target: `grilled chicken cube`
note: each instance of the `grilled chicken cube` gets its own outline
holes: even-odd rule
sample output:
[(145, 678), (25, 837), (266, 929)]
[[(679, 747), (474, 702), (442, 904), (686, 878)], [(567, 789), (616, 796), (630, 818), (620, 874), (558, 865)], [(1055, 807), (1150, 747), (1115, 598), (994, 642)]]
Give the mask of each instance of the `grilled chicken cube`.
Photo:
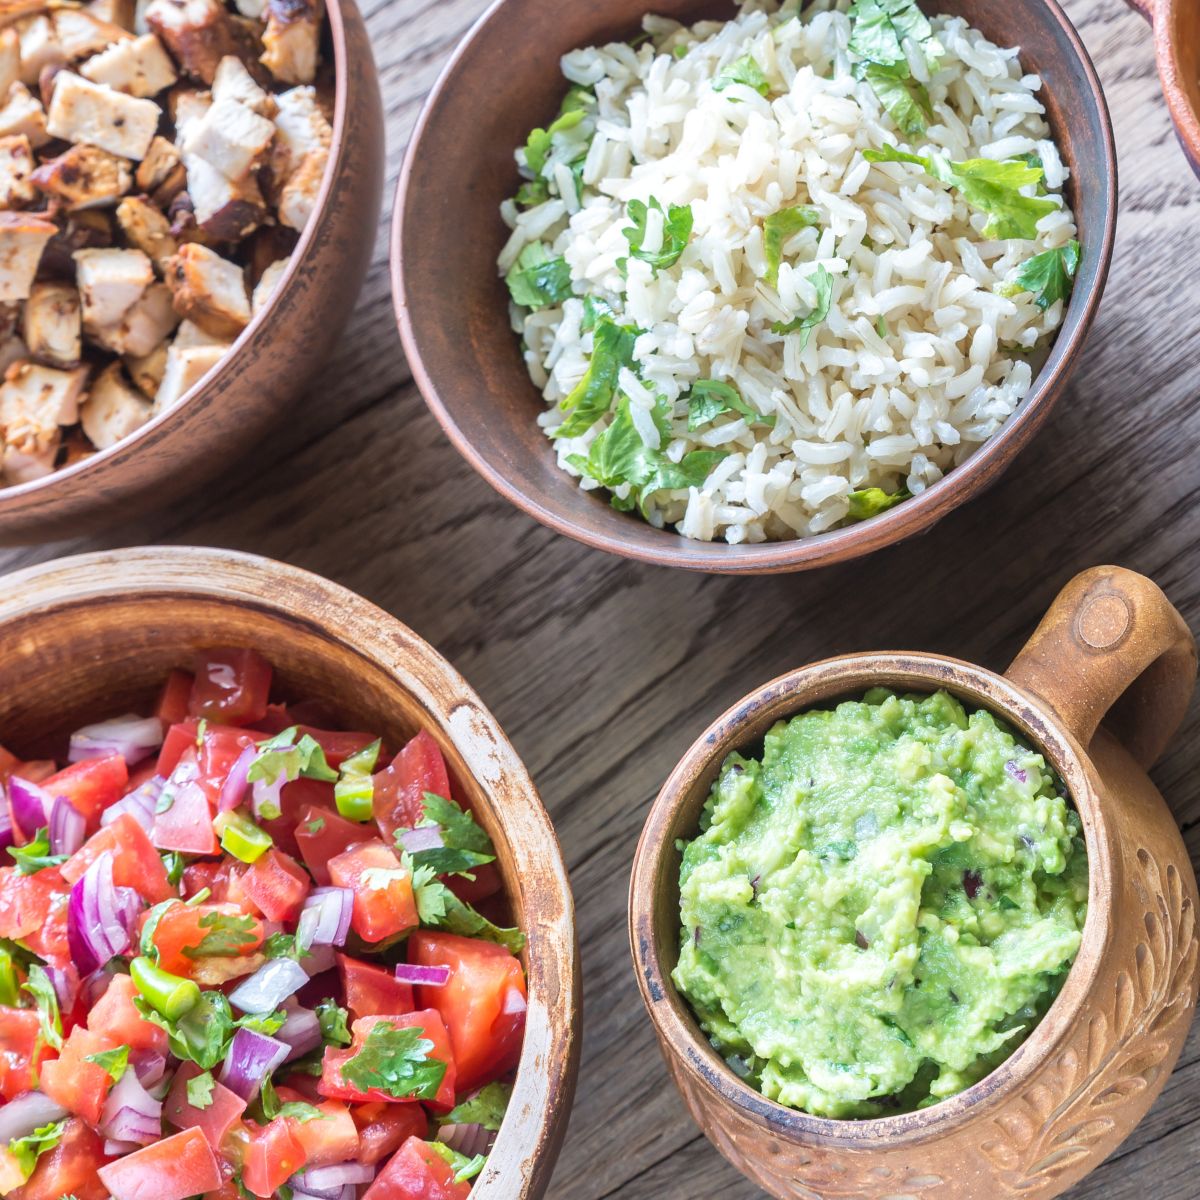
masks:
[(174, 307), (180, 315), (190, 319), (207, 333), (215, 337), (235, 338), (248, 323), (251, 315), (243, 269), (203, 245), (192, 243), (182, 247), (170, 263), (166, 278), (174, 294)]
[(130, 189), (132, 178), (129, 161), (97, 147), (83, 142), (74, 145), (62, 155), (45, 161), (33, 172), (32, 181), (41, 191), (60, 200), (68, 209), (78, 209), (111, 206)]
[(177, 79), (175, 67), (158, 38), (151, 33), (118, 42), (84, 62), (80, 68), (80, 74), (91, 81), (136, 97), (152, 97), (173, 85)]
[(140, 296), (115, 325), (103, 328), (89, 329), (90, 336), (103, 347), (119, 354), (127, 354), (138, 357), (149, 353), (173, 331), (179, 322), (179, 317), (174, 308), (171, 291), (164, 283), (154, 283)]
[(221, 60), (212, 84), (213, 101), (236, 100), (261, 116), (273, 118), (277, 110), (274, 98), (257, 83), (240, 59), (233, 56), (227, 56)]
[(41, 102), (20, 82), (12, 85), (7, 94), (7, 99), (0, 111), (0, 137), (24, 135), (28, 140), (35, 150), (50, 140), (47, 130), (47, 118)]
[(7, 369), (0, 391), (0, 424), (7, 428), (24, 419), (42, 427), (75, 424), (78, 420), (78, 405), (84, 393), (88, 376), (88, 367), (82, 367), (66, 370), (45, 366), (28, 360), (19, 360)]
[(117, 25), (130, 33), (134, 32), (137, 6), (136, 0), (91, 0), (87, 5), (87, 10), (106, 23)]
[(280, 223), (298, 231), (303, 230), (314, 211), (330, 153), (324, 149), (307, 154), (299, 166), (290, 176), (279, 194), (278, 207), (278, 218)]
[(30, 179), (34, 169), (33, 151), (28, 138), (24, 134), (0, 138), (0, 209), (11, 209), (33, 203), (37, 193)]
[(169, 221), (161, 211), (142, 197), (126, 197), (117, 208), (117, 220), (126, 239), (136, 248), (148, 255), (160, 273), (165, 272), (167, 259), (174, 255), (178, 247), (175, 239), (171, 234)]
[(253, 291), (251, 304), (252, 312), (255, 316), (267, 306), (291, 261), (290, 257), (275, 261), (265, 271)]
[(135, 173), (135, 183), (142, 193), (150, 194), (165, 182), (181, 161), (178, 149), (169, 139), (155, 135), (145, 156), (139, 164)]
[(139, 356), (128, 355), (124, 356), (124, 363), (131, 379), (143, 394), (150, 400), (154, 399), (164, 375), (169, 344), (165, 339), (156, 346), (147, 354)]
[(0, 303), (28, 299), (45, 245), (58, 231), (58, 226), (39, 215), (8, 212), (0, 212)]
[(18, 419), (4, 429), (3, 443), (2, 472), (5, 484), (12, 485), (34, 481), (53, 472), (62, 440), (62, 431), (57, 425), (41, 426), (26, 419)]
[(219, 346), (227, 348), (232, 344), (230, 338), (214, 336), (208, 333), (190, 319), (185, 319), (179, 324), (171, 344), (175, 348), (184, 349), (200, 346)]
[(182, 147), (185, 157), (196, 156), (205, 160), (229, 180), (236, 181), (244, 177), (269, 147), (276, 130), (271, 121), (261, 116), (235, 99), (216, 100), (202, 118), (189, 123)]
[(237, 37), (228, 12), (218, 0), (151, 0), (145, 10), (145, 21), (149, 29), (157, 34), (185, 73), (208, 84), (212, 83), (221, 58), (238, 52)]
[(309, 84), (315, 79), (323, 8), (322, 0), (268, 0), (266, 27), (261, 39), (265, 48), (260, 60), (278, 81), (294, 84)]
[(54, 30), (65, 59), (74, 60), (93, 55), (116, 43), (132, 38), (125, 28), (104, 21), (94, 14), (81, 9), (63, 8), (55, 11), (53, 15)]
[(86, 79), (70, 71), (62, 71), (55, 77), (53, 98), (48, 113), (47, 129), (52, 136), (73, 142), (87, 142), (116, 155), (140, 161), (147, 152), (156, 132), (161, 110), (152, 100), (130, 96)]
[(237, 241), (251, 233), (266, 218), (266, 208), (261, 192), (253, 175), (247, 175), (237, 181), (229, 180), (203, 158), (189, 155), (185, 157), (188, 194), (191, 200), (196, 223), (203, 232), (218, 240)]
[(36, 84), (43, 69), (47, 67), (58, 66), (66, 61), (66, 56), (55, 32), (53, 21), (43, 12), (20, 18), (15, 24), (20, 46), (20, 81), (29, 87)]
[(82, 317), (79, 293), (73, 284), (58, 282), (39, 282), (34, 284), (29, 298), (24, 305), (23, 322), (23, 335), (30, 356), (43, 363), (59, 367), (72, 367), (79, 364), (82, 354)]
[(9, 27), (0, 30), (0, 97), (6, 97), (13, 84), (20, 81), (20, 44), (19, 37), (15, 29)]
[(172, 90), (168, 98), (168, 108), (175, 127), (175, 141), (177, 146), (182, 146), (192, 126), (203, 118), (212, 106), (213, 96), (209, 90), (185, 86), (181, 86)]
[(139, 249), (87, 249), (76, 252), (73, 256), (76, 264), (77, 282), (83, 303), (84, 326), (90, 332), (116, 326), (155, 279), (151, 260)]
[(272, 154), (272, 170), (281, 185), (308, 154), (314, 151), (328, 148), (332, 140), (332, 129), (318, 103), (315, 88), (306, 86), (291, 89), (277, 96), (278, 111), (275, 118), (277, 134)]
[(86, 400), (80, 405), (80, 421), (84, 432), (95, 447), (100, 450), (107, 449), (131, 434), (148, 421), (153, 414), (153, 404), (125, 380), (121, 364), (115, 361), (104, 369), (93, 382)]
[(227, 345), (218, 345), (177, 348), (173, 346), (168, 349), (163, 377), (155, 397), (155, 411), (161, 412), (178, 404), (185, 394), (222, 360), (228, 349)]

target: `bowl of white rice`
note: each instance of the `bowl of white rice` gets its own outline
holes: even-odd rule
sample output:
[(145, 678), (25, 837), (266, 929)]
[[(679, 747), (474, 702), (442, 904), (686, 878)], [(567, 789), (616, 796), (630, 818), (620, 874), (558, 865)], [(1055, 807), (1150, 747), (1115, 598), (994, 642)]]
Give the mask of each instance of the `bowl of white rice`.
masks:
[(920, 531), (993, 481), (1047, 417), (1076, 362), (1106, 279), (1116, 217), (1116, 175), (1111, 126), (1095, 72), (1077, 35), (1054, 0), (1003, 4), (858, 0), (633, 3), (557, 6), (531, 0), (499, 0), (469, 35), (429, 99), (404, 165), (393, 233), (396, 308), (410, 364), (431, 409), (468, 460), (507, 497), (546, 524), (596, 547), (655, 563), (731, 573), (795, 570), (851, 558)]

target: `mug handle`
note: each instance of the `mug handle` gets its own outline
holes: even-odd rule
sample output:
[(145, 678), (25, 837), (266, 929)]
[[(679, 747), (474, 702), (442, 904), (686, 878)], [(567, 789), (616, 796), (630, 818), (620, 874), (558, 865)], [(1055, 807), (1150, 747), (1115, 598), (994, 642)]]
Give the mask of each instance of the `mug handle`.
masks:
[(1156, 0), (1126, 0), (1127, 5), (1136, 11), (1153, 25)]
[(1143, 575), (1112, 565), (1085, 570), (1065, 586), (1007, 672), (1007, 678), (1042, 699), (1086, 749), (1102, 720), (1143, 768), (1149, 768), (1161, 755), (1185, 715), (1197, 677), (1197, 642), (1183, 619), (1158, 586)]

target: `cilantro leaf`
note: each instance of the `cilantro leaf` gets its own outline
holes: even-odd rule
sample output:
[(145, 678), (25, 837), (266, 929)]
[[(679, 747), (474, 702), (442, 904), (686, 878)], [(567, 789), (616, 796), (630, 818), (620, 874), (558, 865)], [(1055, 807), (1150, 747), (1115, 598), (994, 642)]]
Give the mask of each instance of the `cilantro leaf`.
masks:
[(1081, 245), (1076, 239), (1064, 246), (1035, 255), (1026, 260), (1018, 270), (1011, 286), (1014, 292), (1027, 292), (1036, 293), (1034, 302), (1039, 309), (1044, 310), (1057, 301), (1066, 299), (1070, 294), (1081, 255)]
[(596, 321), (592, 355), (587, 372), (576, 387), (560, 403), (560, 409), (569, 414), (554, 434), (559, 437), (576, 437), (587, 431), (612, 405), (621, 368), (632, 366), (637, 332), (632, 326), (619, 325), (604, 316)]
[(545, 180), (538, 179), (536, 180), (523, 182), (515, 196), (515, 202), (520, 208), (527, 209), (539, 206), (549, 200), (550, 196), (549, 186)]
[(887, 64), (869, 63), (863, 67), (863, 76), (872, 87), (886, 111), (901, 132), (910, 137), (916, 137), (926, 132), (934, 114), (927, 87), (912, 77), (906, 63)]
[(932, 26), (914, 0), (856, 0), (848, 11), (854, 25), (848, 48), (859, 57), (877, 63), (888, 64), (906, 60), (904, 41), (910, 39), (919, 44), (927, 43), (933, 36)]
[(770, 84), (764, 72), (752, 55), (746, 55), (733, 63), (718, 74), (712, 84), (712, 91), (721, 92), (733, 85), (738, 84), (746, 86), (766, 97), (770, 90)]
[(263, 1082), (260, 1093), (259, 1106), (266, 1121), (270, 1121), (279, 1116), (295, 1119), (303, 1124), (316, 1119), (328, 1119), (315, 1105), (301, 1101), (285, 1102), (281, 1103), (271, 1077), (268, 1075)]
[(377, 1089), (394, 1098), (429, 1100), (436, 1096), (446, 1072), (446, 1062), (428, 1057), (435, 1044), (424, 1036), (424, 1030), (419, 1027), (403, 1027), (392, 1024), (385, 1018), (371, 1027), (357, 1052), (343, 1063), (341, 1069), (342, 1078), (351, 1086), (362, 1091)]
[(317, 741), (308, 734), (299, 735), (299, 727), (293, 726), (257, 744), (258, 753), (247, 772), (247, 780), (252, 783), (260, 781), (269, 786), (275, 785), (281, 778), (288, 783), (302, 777), (334, 783), (339, 776), (327, 763), (323, 749)]
[(29, 841), (22, 846), (9, 846), (6, 851), (14, 860), (17, 870), (23, 875), (32, 875), (45, 868), (57, 866), (65, 862), (68, 856), (64, 854), (56, 855), (50, 853), (50, 847), (48, 827), (40, 827)]
[(159, 950), (154, 941), (154, 936), (158, 925), (162, 917), (168, 910), (181, 903), (178, 899), (172, 898), (154, 905), (148, 912), (141, 932), (139, 944), (140, 953), (149, 958), (155, 963), (159, 962)]
[(459, 1104), (442, 1120), (448, 1124), (478, 1124), (491, 1131), (499, 1130), (512, 1095), (512, 1085), (493, 1081)]
[(453, 1182), (457, 1184), (469, 1181), (479, 1174), (487, 1160), (485, 1155), (479, 1154), (469, 1159), (464, 1155), (442, 1142), (436, 1141), (427, 1144), (454, 1170)]
[(441, 827), (443, 847), (418, 851), (412, 854), (413, 867), (431, 866), (438, 875), (453, 874), (467, 875), (473, 868), (494, 861), (494, 848), (488, 835), (478, 824), (471, 813), (465, 811), (453, 801), (427, 791), (423, 795), (423, 818), (420, 825)]
[(714, 380), (700, 380), (693, 385), (688, 395), (688, 429), (693, 432), (726, 412), (737, 412), (751, 422), (773, 427), (776, 422), (775, 414), (765, 415), (752, 408), (732, 385)]
[[(694, 217), (690, 205), (671, 205), (665, 212), (657, 198), (651, 197), (649, 205), (639, 200), (630, 200), (627, 206), (627, 214), (634, 223), (622, 231), (630, 247), (630, 255), (651, 265), (656, 275), (659, 270), (673, 266), (681, 256), (691, 237)], [(662, 234), (660, 248), (654, 252), (645, 248), (651, 211), (662, 215)]]
[(435, 877), (431, 868), (424, 867), (413, 870), (412, 884), (420, 922), (424, 925), (464, 936), (474, 936), (505, 946), (516, 955), (525, 945), (525, 936), (519, 929), (496, 926), (459, 898)]
[(211, 1071), (206, 1070), (187, 1081), (186, 1088), (187, 1101), (190, 1105), (198, 1109), (207, 1109), (213, 1102), (213, 1094), (215, 1082)]
[(1037, 222), (1046, 215), (1058, 211), (1058, 205), (1049, 198), (1024, 196), (1019, 189), (1042, 180), (1042, 168), (1018, 159), (996, 160), (977, 158), (954, 163), (941, 155), (920, 156), (901, 151), (887, 144), (880, 150), (864, 150), (864, 158), (873, 163), (893, 162), (917, 165), (939, 181), (958, 190), (969, 205), (990, 217), (982, 232), (986, 238), (1003, 239), (1017, 238), (1032, 240), (1037, 236)]
[(605, 301), (593, 295), (586, 295), (583, 301), (584, 312), (581, 324), (581, 332), (589, 332), (593, 330), (601, 317), (614, 318), (616, 314), (612, 307)]
[(322, 1038), (326, 1044), (348, 1046), (352, 1040), (348, 1027), (348, 1013), (346, 1009), (338, 1005), (333, 998), (325, 998), (316, 1007)]
[(260, 950), (268, 959), (288, 957), (298, 961), (306, 957), (312, 957), (312, 952), (302, 946), (297, 945), (295, 934), (277, 932), (270, 935), (261, 945)]
[(84, 1060), (100, 1066), (108, 1072), (114, 1084), (120, 1081), (128, 1066), (130, 1047), (126, 1045), (122, 1045), (110, 1050), (101, 1051), (86, 1056)]
[(168, 851), (160, 855), (167, 873), (168, 881), (171, 886), (175, 887), (180, 883), (186, 863), (183, 855), (175, 851)]
[(890, 494), (877, 487), (873, 487), (849, 493), (848, 497), (849, 505), (849, 519), (857, 521), (867, 519), (885, 511), (911, 498), (911, 494), (904, 487)]
[(548, 247), (540, 240), (526, 246), (506, 276), (506, 284), (515, 303), (534, 311), (561, 304), (573, 295), (570, 270), (565, 258), (552, 256)]
[(782, 259), (782, 247), (787, 240), (803, 229), (820, 225), (821, 216), (818, 210), (809, 206), (797, 206), (774, 213), (764, 221), (764, 251), (767, 262), (767, 282), (773, 287), (777, 286), (779, 270)]
[[(574, 129), (582, 122), (586, 114), (582, 107), (574, 107), (563, 113), (547, 129), (536, 128), (531, 131), (524, 148), (526, 165), (535, 178), (542, 174), (552, 148), (554, 135)], [(572, 93), (568, 93), (569, 100)]]
[(194, 1007), (175, 1021), (165, 1018), (140, 996), (134, 996), (134, 1003), (143, 1017), (167, 1031), (169, 1048), (178, 1058), (191, 1060), (205, 1070), (210, 1070), (222, 1061), (234, 1031), (234, 1023), (228, 999), (223, 993), (214, 989), (201, 991), (200, 999)]
[(61, 1140), (66, 1123), (65, 1119), (38, 1127), (32, 1132), (22, 1137), (10, 1140), (8, 1144), (9, 1153), (15, 1158), (25, 1179), (33, 1173), (40, 1155), (53, 1149)]
[(194, 959), (206, 957), (237, 957), (247, 952), (248, 948), (256, 943), (255, 919), (248, 915), (239, 916), (212, 910), (200, 917), (198, 923), (199, 927), (208, 931), (197, 946), (183, 946), (182, 952), (187, 958)]
[(798, 316), (788, 323), (776, 322), (771, 325), (772, 331), (781, 335), (797, 332), (801, 334), (800, 346), (801, 352), (807, 346), (811, 330), (827, 319), (832, 300), (833, 277), (824, 266), (818, 266), (816, 270), (809, 278), (816, 288), (817, 294), (817, 302), (811, 311), (805, 316)]
[(26, 981), (22, 986), (22, 990), (29, 993), (33, 998), (39, 1014), (41, 1041), (56, 1049), (61, 1049), (63, 1045), (62, 1024), (57, 994), (48, 976), (42, 966), (36, 963), (31, 963), (28, 968)]

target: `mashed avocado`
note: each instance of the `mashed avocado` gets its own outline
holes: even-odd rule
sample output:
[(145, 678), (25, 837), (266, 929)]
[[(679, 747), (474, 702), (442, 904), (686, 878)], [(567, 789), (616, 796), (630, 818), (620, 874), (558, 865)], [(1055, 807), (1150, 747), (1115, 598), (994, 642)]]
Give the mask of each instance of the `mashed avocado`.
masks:
[(973, 1084), (1009, 1055), (1045, 1013), (1078, 950), (1087, 905), (1087, 862), (1079, 820), (1046, 762), (984, 710), (970, 713), (944, 691), (924, 698), (875, 690), (832, 711), (810, 711), (775, 725), (766, 736), (761, 760), (730, 754), (705, 806), (699, 835), (684, 847), (681, 875), (681, 955), (673, 977), (715, 1045), (738, 1072), (771, 1099), (822, 1116), (840, 1118), (888, 1115), (934, 1103)]

